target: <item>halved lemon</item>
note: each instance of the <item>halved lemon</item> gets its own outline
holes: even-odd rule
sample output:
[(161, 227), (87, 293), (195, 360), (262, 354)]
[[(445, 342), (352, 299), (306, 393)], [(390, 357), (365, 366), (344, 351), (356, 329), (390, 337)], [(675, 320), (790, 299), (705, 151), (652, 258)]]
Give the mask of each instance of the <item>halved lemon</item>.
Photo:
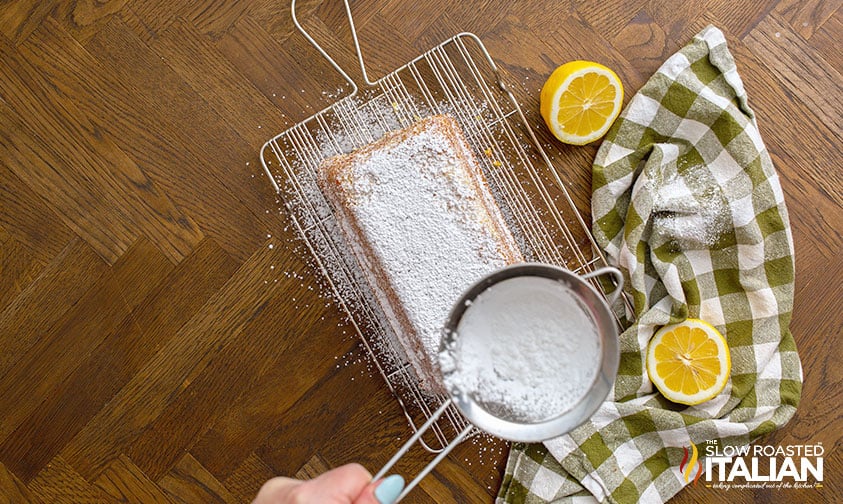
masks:
[(605, 134), (620, 112), (623, 98), (623, 89), (620, 79), (612, 70), (598, 63), (578, 60), (567, 63), (559, 67), (552, 73), (543, 86), (540, 96), (540, 112), (551, 132), (562, 142), (575, 145), (583, 145), (599, 139)]
[(696, 405), (714, 398), (722, 391), (728, 381), (731, 369), (731, 361), (730, 352), (725, 338), (715, 327), (699, 319), (688, 319), (680, 323), (663, 327), (656, 332), (649, 344), (647, 352), (647, 371), (651, 381), (666, 398), (673, 402), (688, 405)]

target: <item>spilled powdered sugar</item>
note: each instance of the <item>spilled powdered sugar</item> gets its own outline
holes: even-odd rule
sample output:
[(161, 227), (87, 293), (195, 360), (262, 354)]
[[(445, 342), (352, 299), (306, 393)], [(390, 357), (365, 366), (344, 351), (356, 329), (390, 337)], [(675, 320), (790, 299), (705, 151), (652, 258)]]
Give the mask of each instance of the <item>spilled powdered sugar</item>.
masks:
[(401, 125), (397, 118), (391, 105), (386, 103), (386, 97), (382, 95), (366, 102), (357, 97), (350, 97), (339, 102), (335, 106), (337, 111), (333, 123), (329, 128), (319, 130), (316, 135), (320, 157), (324, 159), (337, 154), (348, 153), (364, 144), (377, 140), (389, 131), (399, 129)]
[(377, 150), (354, 162), (351, 176), (344, 182), (362, 232), (376, 255), (411, 323), (418, 331), (418, 336), (431, 359), (438, 352), (441, 328), (452, 306), (467, 287), (486, 274), (506, 265), (494, 237), (487, 226), (489, 217), (468, 173), (457, 168), (460, 161), (455, 155), (454, 146), (438, 128), (428, 128), (408, 137), (390, 148)]
[(591, 387), (600, 366), (601, 347), (595, 325), (587, 310), (567, 287), (556, 281), (541, 277), (514, 277), (496, 284), (480, 294), (467, 308), (458, 326), (452, 345), (438, 355), (446, 387), (453, 392), (468, 394), (491, 413), (512, 420), (536, 422), (555, 417), (576, 405)]
[(722, 234), (728, 229), (730, 216), (728, 206), (721, 189), (705, 166), (683, 166), (680, 159), (679, 166), (680, 172), (675, 169), (667, 169), (660, 175), (659, 180), (651, 181), (653, 204), (653, 232), (658, 241), (670, 241), (685, 248), (709, 248), (715, 245)]

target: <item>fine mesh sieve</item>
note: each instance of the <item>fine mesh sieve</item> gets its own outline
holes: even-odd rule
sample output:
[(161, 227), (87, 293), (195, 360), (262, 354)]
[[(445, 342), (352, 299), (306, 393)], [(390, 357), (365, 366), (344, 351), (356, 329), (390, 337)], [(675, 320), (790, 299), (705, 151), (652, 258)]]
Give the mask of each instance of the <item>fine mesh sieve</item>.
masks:
[[(405, 487), (398, 500), (404, 497), (441, 460), (475, 428), (509, 441), (528, 442), (539, 442), (563, 435), (586, 421), (606, 398), (614, 382), (619, 360), (618, 328), (609, 306), (622, 293), (623, 275), (615, 268), (605, 267), (581, 276), (561, 267), (539, 263), (524, 263), (503, 268), (488, 275), (468, 288), (454, 306), (442, 332), (440, 355), (447, 359), (461, 358), (452, 351), (460, 338), (460, 323), (471, 310), (485, 310), (477, 301), (500, 284), (518, 278), (529, 284), (550, 280), (559, 283), (572, 297), (570, 298), (592, 323), (599, 350), (594, 377), (590, 384), (573, 404), (538, 420), (524, 419), (497, 405), (492, 406), (480, 400), (473, 391), (447, 386), (449, 398), (418, 431), (375, 476), (375, 480), (381, 478), (422, 435), (450, 404), (454, 404), (471, 424), (467, 427)], [(604, 275), (612, 276), (614, 288), (605, 298), (585, 280)], [(506, 344), (547, 344), (543, 341), (526, 338)], [(448, 375), (456, 368), (450, 363), (444, 367), (443, 382), (449, 384)], [(491, 316), (494, 314), (474, 311), (473, 316)], [(535, 348), (535, 352), (551, 352), (550, 348)], [(558, 310), (569, 309), (569, 305), (562, 306), (560, 297)], [(560, 389), (571, 384), (557, 383)], [(501, 355), (509, 357), (509, 353), (502, 350)]]

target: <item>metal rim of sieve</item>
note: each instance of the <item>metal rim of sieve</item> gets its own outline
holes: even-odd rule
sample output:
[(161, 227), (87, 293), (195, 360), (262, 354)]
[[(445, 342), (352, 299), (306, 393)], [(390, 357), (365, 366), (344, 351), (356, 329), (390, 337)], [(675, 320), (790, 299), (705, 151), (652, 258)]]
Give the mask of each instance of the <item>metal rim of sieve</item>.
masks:
[[(469, 422), (482, 431), (510, 441), (523, 442), (538, 442), (554, 438), (569, 432), (590, 418), (606, 398), (615, 380), (620, 356), (617, 324), (609, 306), (620, 294), (623, 283), (623, 277), (620, 271), (611, 267), (600, 268), (581, 276), (561, 267), (539, 263), (522, 263), (497, 270), (478, 281), (466, 290), (451, 310), (440, 340), (440, 354), (453, 344), (458, 336), (456, 329), (469, 306), (481, 294), (499, 282), (518, 277), (539, 277), (558, 281), (570, 289), (586, 309), (595, 325), (600, 342), (601, 352), (600, 366), (597, 374), (589, 389), (574, 406), (552, 418), (536, 422), (525, 422), (497, 416), (483, 407), (468, 394), (457, 390), (448, 390), (451, 399)], [(603, 275), (612, 275), (616, 287), (605, 298), (585, 280)]]

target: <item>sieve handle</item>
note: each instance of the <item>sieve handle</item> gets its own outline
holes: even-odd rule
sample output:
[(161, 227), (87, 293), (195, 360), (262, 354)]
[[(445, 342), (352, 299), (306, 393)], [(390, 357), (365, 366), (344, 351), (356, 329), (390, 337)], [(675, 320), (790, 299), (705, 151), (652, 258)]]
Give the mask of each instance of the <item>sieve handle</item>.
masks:
[(605, 295), (610, 305), (614, 304), (622, 291), (624, 283), (624, 277), (620, 270), (616, 268), (607, 266), (608, 267), (603, 267), (581, 276), (584, 279), (594, 278), (605, 275), (613, 276), (615, 288), (610, 292)]
[[(386, 473), (421, 437), (452, 403), (450, 397), (437, 409), (427, 421), (395, 454), (381, 469), (373, 478), (373, 482), (381, 479)], [(408, 483), (393, 503), (401, 501), (423, 478), (463, 440), (472, 432), (473, 428), (470, 424), (438, 454), (428, 465), (423, 468), (409, 484)]]

